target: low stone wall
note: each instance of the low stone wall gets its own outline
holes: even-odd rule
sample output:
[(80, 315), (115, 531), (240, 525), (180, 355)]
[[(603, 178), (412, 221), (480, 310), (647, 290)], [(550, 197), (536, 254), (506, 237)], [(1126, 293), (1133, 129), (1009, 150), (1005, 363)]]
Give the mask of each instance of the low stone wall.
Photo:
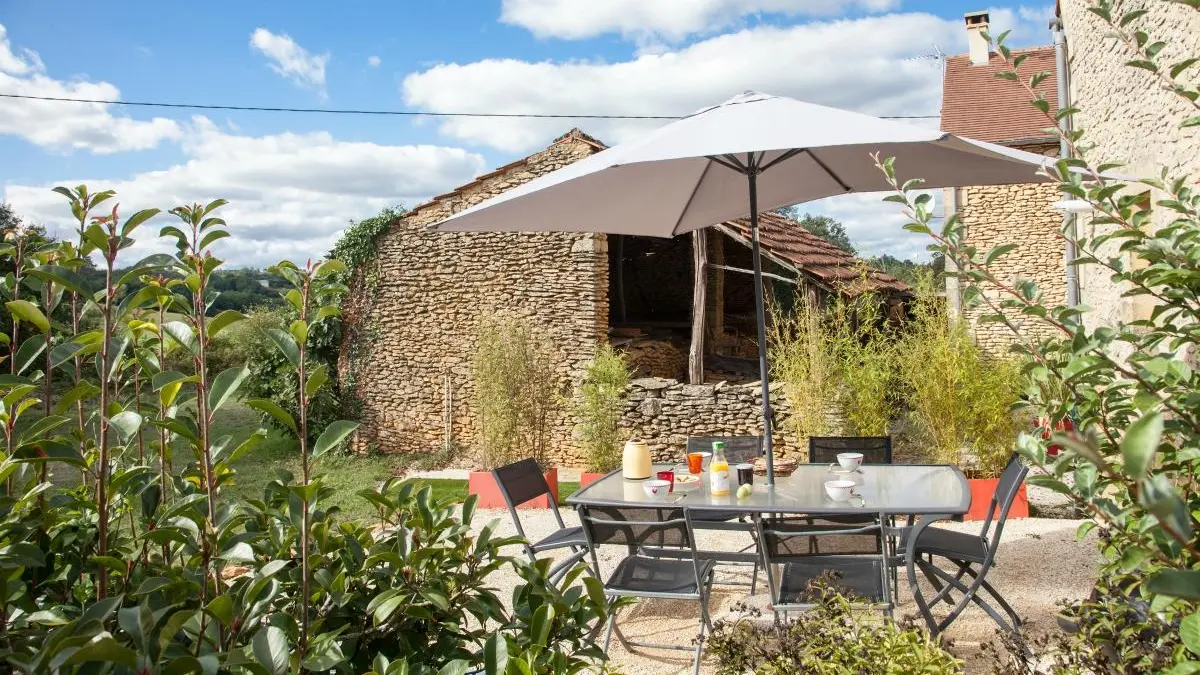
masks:
[[(621, 423), (630, 435), (640, 437), (648, 442), (654, 459), (661, 462), (680, 461), (685, 456), (687, 436), (738, 435), (762, 435), (760, 383), (736, 384), (725, 383), (692, 385), (666, 378), (640, 378), (631, 382), (630, 393)], [(771, 386), (772, 405), (775, 409), (777, 425), (785, 421), (791, 408), (783, 397), (780, 385)], [(776, 456), (789, 456), (797, 452), (778, 431), (773, 437)]]
[(681, 349), (668, 341), (643, 338), (636, 338), (618, 348), (624, 353), (629, 367), (635, 374), (650, 378), (669, 378), (674, 379), (686, 376), (688, 357)]

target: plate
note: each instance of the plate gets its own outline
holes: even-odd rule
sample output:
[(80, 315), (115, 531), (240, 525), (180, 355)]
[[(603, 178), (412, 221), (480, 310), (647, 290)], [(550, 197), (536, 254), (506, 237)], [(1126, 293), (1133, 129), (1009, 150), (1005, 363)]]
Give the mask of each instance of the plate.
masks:
[(834, 464), (830, 465), (829, 472), (838, 475), (846, 475), (858, 473), (862, 473), (860, 469), (848, 469), (842, 468), (840, 465)]
[(680, 484), (684, 484), (699, 483), (699, 477), (692, 475), (678, 475), (678, 473), (675, 477), (675, 483)]

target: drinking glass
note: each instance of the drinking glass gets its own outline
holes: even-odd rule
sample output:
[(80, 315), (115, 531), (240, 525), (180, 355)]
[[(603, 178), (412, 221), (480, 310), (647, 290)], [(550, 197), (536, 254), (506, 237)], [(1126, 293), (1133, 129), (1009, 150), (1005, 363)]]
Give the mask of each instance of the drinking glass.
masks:
[(693, 475), (699, 475), (703, 470), (703, 463), (704, 457), (703, 453), (694, 452), (687, 455), (688, 469), (689, 473)]
[(737, 475), (737, 483), (739, 487), (742, 485), (753, 485), (753, 481), (754, 473), (753, 474), (754, 465), (749, 463), (744, 463), (736, 465)]

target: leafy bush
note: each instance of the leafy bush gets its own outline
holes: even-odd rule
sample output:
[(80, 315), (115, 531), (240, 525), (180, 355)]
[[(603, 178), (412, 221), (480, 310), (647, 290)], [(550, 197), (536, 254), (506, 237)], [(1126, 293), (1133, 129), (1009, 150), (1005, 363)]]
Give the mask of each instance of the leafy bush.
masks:
[(979, 471), (988, 478), (998, 475), (1006, 463), (1021, 427), (1022, 414), (1013, 411), (1013, 407), (1021, 398), (1023, 383), (1019, 363), (1003, 357), (987, 357), (972, 340), (966, 322), (960, 317), (951, 318), (944, 301), (935, 291), (932, 278), (925, 274), (918, 282), (916, 298), (912, 305), (912, 318), (897, 349), (900, 362), (899, 372), (910, 420), (922, 445), (933, 461), (964, 466), (968, 464), (967, 450), (976, 456)]
[(889, 619), (863, 616), (852, 604), (852, 598), (837, 591), (836, 577), (830, 576), (814, 582), (809, 591), (814, 608), (789, 621), (762, 622), (757, 611), (751, 610), (743, 618), (717, 622), (707, 644), (708, 653), (717, 659), (717, 675), (781, 675), (863, 673), (922, 673), (933, 675), (962, 673), (961, 662), (944, 650), (923, 631), (913, 626), (898, 624)]
[(825, 436), (832, 431), (827, 413), (840, 381), (836, 371), (836, 358), (831, 348), (832, 338), (819, 308), (807, 300), (800, 300), (790, 314), (773, 311), (772, 320), (768, 323), (771, 378), (782, 385), (783, 392), (791, 407), (791, 414), (787, 419), (785, 430), (802, 443), (812, 436)]
[[(1038, 419), (1050, 421), (1073, 417), (1077, 431), (1021, 434), (1016, 447), (1039, 471), (1028, 482), (1062, 493), (1093, 518), (1080, 527), (1080, 535), (1101, 527), (1100, 547), (1105, 559), (1102, 579), (1129, 575), (1134, 585), (1121, 591), (1145, 599), (1152, 613), (1111, 611), (1104, 601), (1093, 625), (1111, 633), (1124, 651), (1129, 636), (1168, 633), (1177, 625), (1186, 650), (1173, 649), (1158, 663), (1176, 673), (1196, 672), (1200, 653), (1200, 539), (1198, 532), (1200, 458), (1200, 372), (1193, 363), (1200, 341), (1200, 197), (1195, 176), (1174, 175), (1169, 169), (1139, 180), (1119, 180), (1120, 163), (1097, 163), (1082, 129), (1058, 132), (1072, 155), (1045, 169), (1046, 178), (1057, 181), (1064, 198), (1087, 201), (1095, 211), (1085, 235), (1067, 223), (1061, 235), (1075, 246), (1081, 271), (1095, 270), (1123, 290), (1123, 296), (1147, 298), (1153, 307), (1147, 316), (1095, 325), (1084, 306), (1068, 306), (1049, 300), (1031, 280), (1013, 280), (993, 267), (1014, 245), (980, 251), (968, 243), (963, 223), (953, 216), (935, 230), (930, 199), (913, 193), (921, 181), (899, 182), (894, 161), (877, 157), (878, 164), (897, 192), (887, 198), (903, 205), (910, 230), (930, 235), (933, 249), (954, 261), (968, 301), (985, 307), (986, 319), (1007, 326), (1017, 338), (1013, 350), (1025, 358), (1028, 404)], [(1185, 71), (1199, 62), (1193, 53), (1178, 61), (1166, 61), (1169, 45), (1145, 32), (1147, 7), (1117, 12), (1110, 0), (1093, 0), (1088, 9), (1107, 25), (1130, 59), (1129, 64), (1177, 95), (1187, 111), (1179, 128), (1200, 126), (1200, 90)], [(1008, 67), (1000, 75), (1021, 85), (1050, 128), (1075, 111), (1050, 112), (1050, 104), (1035, 91), (1050, 73), (1038, 73), (1024, 81), (1016, 70), (1027, 55), (1012, 52), (1000, 37), (995, 49)], [(1200, 12), (1200, 4), (1190, 2), (1170, 4), (1171, 11)], [(1047, 337), (1020, 330), (1016, 322), (1046, 328)], [(1140, 648), (1119, 655), (1145, 656), (1149, 651)], [(1064, 448), (1056, 457), (1048, 453), (1050, 443)], [(1148, 208), (1142, 197), (1148, 190), (1152, 200)]]
[(601, 344), (593, 361), (589, 364), (573, 401), (573, 413), (578, 421), (577, 432), (580, 443), (586, 452), (589, 471), (605, 473), (616, 469), (621, 463), (620, 443), (621, 439), (620, 423), (629, 385), (632, 375), (623, 355), (609, 344)]
[(472, 363), (475, 412), (478, 417), (479, 439), (483, 467), (490, 469), (531, 456), (545, 469), (549, 457), (550, 423), (562, 400), (560, 377), (554, 370), (553, 348), (549, 340), (526, 319), (501, 315), (485, 318), (478, 329)]
[[(357, 427), (342, 419), (318, 427), (310, 409), (331, 381), (330, 368), (311, 362), (322, 324), (338, 314), (330, 302), (345, 289), (332, 278), (342, 271), (340, 262), (274, 268), (293, 288), (284, 295), (295, 318), (284, 325), (229, 310), (208, 317), (213, 274), (221, 265), (209, 246), (229, 233), (219, 211), (224, 200), (176, 207), (161, 234), (175, 244), (174, 255), (150, 257), (117, 275), (119, 259), (153, 209), (122, 220), (117, 210), (93, 220), (89, 213), (115, 194), (59, 187), (80, 224), (81, 244), (54, 243), (19, 262), (21, 274), (11, 274), (7, 307), (19, 323), (0, 386), (0, 425), (6, 432), (0, 459), (0, 560), (5, 589), (0, 599), (0, 657), (6, 673), (220, 673), (278, 675), (295, 672), (461, 674), (476, 668), (489, 673), (578, 673), (601, 660), (590, 638), (609, 610), (601, 587), (578, 567), (560, 585), (548, 581), (546, 563), (531, 565), (501, 551), (513, 541), (470, 526), (475, 504), (433, 500), (431, 491), (393, 481), (359, 494), (380, 510), (380, 529), (338, 520), (331, 490), (315, 472), (321, 458)], [(266, 398), (247, 400), (295, 436), (302, 457), (300, 477), (283, 472), (258, 500), (228, 498), (224, 489), (237, 479), (233, 463), (267, 435), (261, 429), (239, 444), (217, 434), (213, 416), (243, 393), (252, 373), (243, 362), (221, 370), (220, 338), (240, 329), (265, 336), (285, 364), (279, 372), (295, 381), (291, 408)], [(509, 609), (486, 580), (499, 569), (511, 569), (521, 580)], [(92, 254), (103, 262), (105, 286), (95, 289), (76, 272)], [(45, 480), (51, 464), (79, 470), (85, 480), (61, 487)], [(70, 309), (67, 322), (50, 322), (46, 296)], [(0, 257), (13, 256), (13, 249), (0, 244)], [(143, 453), (145, 439), (157, 453)]]

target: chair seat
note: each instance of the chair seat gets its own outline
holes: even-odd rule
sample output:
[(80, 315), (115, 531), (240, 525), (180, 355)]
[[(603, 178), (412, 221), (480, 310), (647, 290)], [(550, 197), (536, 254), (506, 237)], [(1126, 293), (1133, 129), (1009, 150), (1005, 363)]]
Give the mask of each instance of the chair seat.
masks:
[(885, 598), (882, 564), (882, 560), (876, 556), (814, 556), (799, 562), (789, 562), (783, 565), (777, 605), (810, 604), (812, 600), (809, 592), (809, 585), (823, 574), (832, 572), (835, 576), (834, 586), (850, 592), (855, 598), (872, 602), (883, 602)]
[(587, 541), (582, 529), (582, 527), (569, 527), (560, 529), (535, 543), (531, 546), (534, 551), (542, 551), (573, 546), (583, 548), (587, 548)]
[[(922, 532), (916, 544), (915, 554), (930, 554), (954, 560), (981, 563), (987, 558), (987, 543), (982, 536), (963, 533), (935, 527), (929, 527)], [(909, 536), (905, 534), (902, 538), (897, 550), (906, 550)]]
[(700, 583), (705, 583), (711, 576), (714, 565), (712, 560), (700, 560), (695, 567), (691, 560), (682, 560), (655, 558), (639, 555), (632, 555), (621, 561), (610, 577), (606, 585), (606, 590), (624, 593), (663, 594), (692, 594), (699, 595), (700, 591), (695, 574), (698, 567), (700, 576)]

